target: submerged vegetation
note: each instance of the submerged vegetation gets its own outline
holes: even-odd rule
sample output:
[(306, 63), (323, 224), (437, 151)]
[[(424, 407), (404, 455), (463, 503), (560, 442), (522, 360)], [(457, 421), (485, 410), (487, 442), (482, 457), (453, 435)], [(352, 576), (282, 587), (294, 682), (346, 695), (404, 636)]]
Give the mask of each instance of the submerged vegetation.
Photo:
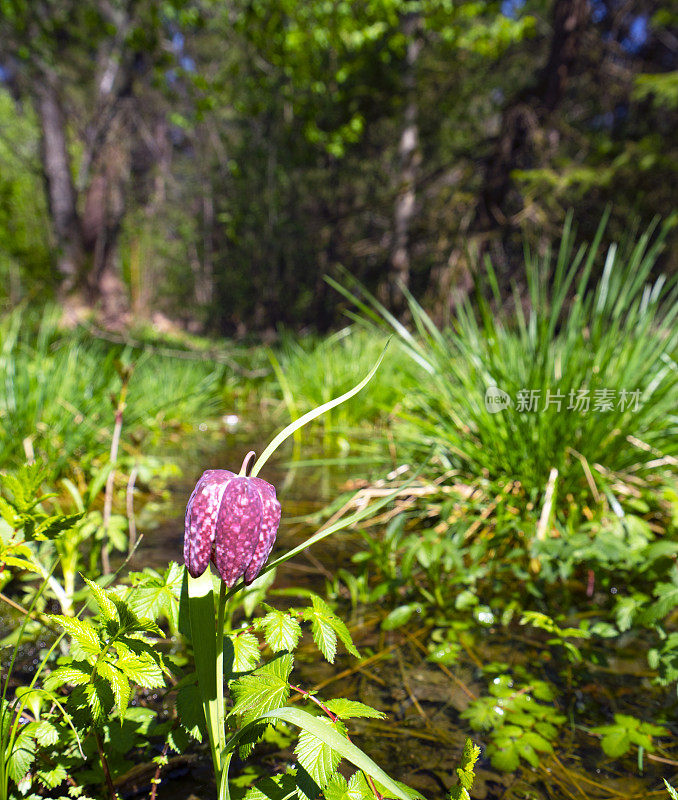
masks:
[[(63, 330), (56, 308), (37, 320), (28, 306), (0, 320), (1, 601), (21, 623), (5, 631), (0, 718), (0, 797), (118, 797), (141, 784), (153, 798), (172, 797), (172, 768), (192, 769), (211, 757), (222, 797), (352, 800), (416, 796), (398, 781), (406, 759), (378, 746), (404, 722), (404, 735), (453, 750), (454, 765), (408, 770), (406, 780), (430, 798), (480, 796), (522, 798), (667, 796), (662, 778), (675, 786), (678, 664), (678, 297), (675, 283), (654, 270), (664, 235), (654, 230), (601, 251), (602, 226), (594, 242), (578, 247), (568, 226), (555, 253), (526, 254), (528, 287), (505, 292), (489, 262), (478, 274), (477, 291), (447, 328), (437, 326), (411, 295), (406, 326), (357, 284), (336, 285), (351, 304), (352, 325), (326, 338), (284, 335), (268, 350), (191, 339), (106, 342), (85, 329)], [(220, 440), (266, 439), (271, 431), (348, 392), (377, 361), (392, 337), (376, 377), (302, 430), (292, 423), (286, 459), (298, 464), (297, 487), (329, 465), (344, 464), (351, 479), (313, 507), (320, 532), (295, 547), (283, 536), (272, 567), (343, 527), (354, 531), (338, 563), (315, 563), (310, 583), (268, 567), (248, 588), (237, 586), (227, 595), (208, 571), (189, 602), (205, 604), (200, 638), (192, 637), (185, 572), (176, 552), (163, 545), (162, 560), (128, 571), (140, 538), (170, 510), (168, 482), (191, 465), (183, 452), (191, 441), (216, 453)], [(217, 615), (225, 635), (195, 666)], [(223, 707), (209, 663), (219, 656), (226, 681)], [(313, 646), (330, 664), (341, 658), (336, 677), (316, 666)], [(201, 778), (200, 799), (214, 796), (214, 785)], [(338, 694), (328, 684), (362, 675)], [(396, 725), (382, 723), (384, 705), (395, 709)], [(359, 771), (337, 770), (342, 758)]]

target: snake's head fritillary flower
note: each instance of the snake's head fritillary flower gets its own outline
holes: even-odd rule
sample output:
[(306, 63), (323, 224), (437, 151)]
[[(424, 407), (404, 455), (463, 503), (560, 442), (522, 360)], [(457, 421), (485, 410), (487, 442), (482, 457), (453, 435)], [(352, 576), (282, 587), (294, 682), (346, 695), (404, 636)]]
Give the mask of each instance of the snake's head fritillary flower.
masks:
[(189, 573), (196, 578), (206, 570), (211, 559), (229, 589), (241, 576), (248, 585), (255, 579), (268, 558), (276, 538), (281, 516), (281, 509), (274, 486), (257, 477), (245, 477), (226, 470), (207, 470), (202, 475), (191, 495), (186, 509), (184, 547), (184, 560)]

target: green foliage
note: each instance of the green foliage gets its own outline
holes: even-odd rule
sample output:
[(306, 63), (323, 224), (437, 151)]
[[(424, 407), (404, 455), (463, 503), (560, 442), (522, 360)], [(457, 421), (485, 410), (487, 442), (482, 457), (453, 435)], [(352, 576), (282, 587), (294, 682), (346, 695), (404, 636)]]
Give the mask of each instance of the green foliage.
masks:
[(51, 617), (71, 638), (70, 654), (57, 660), (59, 665), (45, 680), (45, 688), (49, 691), (68, 685), (77, 687), (69, 694), (67, 707), (80, 725), (102, 727), (115, 706), (122, 726), (131, 696), (131, 683), (146, 688), (158, 688), (164, 686), (164, 673), (167, 669), (161, 656), (148, 638), (149, 634), (162, 635), (156, 623), (152, 619), (138, 617), (129, 603), (104, 590), (92, 581), (85, 579), (99, 610), (98, 616), (93, 620), (59, 616)]
[(475, 775), (475, 766), (480, 756), (480, 748), (468, 738), (465, 743), (460, 765), (456, 771), (458, 781), (457, 785), (452, 788), (449, 794), (449, 800), (470, 800), (470, 792), (473, 786)]
[[(380, 796), (409, 800), (410, 791), (394, 782), (364, 753), (349, 740), (345, 721), (357, 718), (382, 718), (382, 714), (368, 705), (343, 697), (326, 702), (293, 683), (294, 652), (300, 643), (303, 623), (307, 624), (316, 646), (328, 661), (333, 662), (339, 640), (354, 657), (359, 655), (345, 624), (319, 596), (307, 591), (311, 603), (309, 607), (278, 610), (262, 602), (263, 616), (253, 619), (250, 625), (224, 635), (222, 630), (227, 602), (225, 587), (220, 586), (217, 616), (216, 647), (211, 646), (214, 633), (211, 611), (214, 607), (213, 584), (208, 572), (195, 579), (187, 578), (186, 593), (181, 596), (186, 600), (197, 673), (184, 679), (180, 687), (177, 702), (182, 734), (202, 740), (208, 736), (219, 791), (223, 794), (229, 778), (229, 766), (233, 754), (238, 751), (241, 758), (247, 757), (258, 742), (265, 738), (270, 725), (284, 724), (300, 729), (293, 739), (297, 768), (287, 768), (287, 782), (280, 775), (249, 786), (246, 797), (256, 798), (267, 791), (276, 797), (282, 785), (293, 787), (291, 792), (302, 800), (326, 791), (337, 794), (349, 791), (349, 786), (337, 771), (343, 758), (370, 776), (358, 797), (375, 797), (375, 782), (386, 789)], [(305, 700), (306, 709), (288, 706), (292, 692)], [(222, 680), (228, 689), (230, 709), (225, 717), (221, 687)], [(240, 590), (232, 588), (229, 595), (234, 596)]]
[(550, 686), (544, 681), (532, 679), (527, 683), (515, 683), (508, 674), (498, 674), (489, 685), (489, 695), (477, 698), (462, 715), (474, 730), (488, 731), (491, 741), (487, 749), (492, 765), (498, 769), (509, 772), (518, 769), (521, 759), (536, 767), (539, 762), (539, 754), (553, 752), (552, 744), (558, 734), (558, 726), (566, 719), (552, 706), (553, 692)]
[[(32, 309), (18, 309), (0, 320), (0, 369), (6, 377), (0, 386), (0, 465), (15, 465), (24, 460), (27, 446), (48, 465), (52, 480), (72, 473), (75, 469), (96, 474), (108, 456), (114, 420), (111, 396), (118, 396), (121, 385), (121, 363), (136, 365), (130, 381), (123, 421), (125, 434), (132, 435), (137, 443), (146, 442), (148, 450), (161, 432), (193, 420), (196, 414), (205, 414), (216, 409), (223, 366), (168, 358), (102, 342), (83, 331), (62, 336), (59, 323), (62, 311), (54, 306), (42, 310), (40, 322), (35, 321)], [(163, 377), (163, 392), (157, 390), (157, 375), (161, 370)]]
[[(290, 415), (293, 418), (342, 394), (355, 384), (356, 377), (367, 372), (382, 352), (386, 337), (372, 335), (354, 325), (324, 338), (308, 336), (302, 339), (285, 334), (279, 347), (271, 357), (277, 379)], [(338, 444), (345, 452), (349, 445), (346, 435), (350, 430), (353, 441), (365, 423), (375, 423), (386, 417), (416, 379), (415, 370), (405, 370), (397, 352), (390, 352), (380, 368), (379, 380), (372, 381), (356, 398), (323, 415), (316, 424), (323, 427), (323, 444), (328, 450)], [(328, 371), (327, 364), (332, 363), (332, 368)]]
[[(86, 785), (104, 784), (103, 761), (113, 778), (128, 772), (134, 762), (127, 759), (128, 754), (149, 748), (151, 737), (162, 736), (171, 746), (185, 746), (185, 741), (173, 737), (174, 721), (158, 724), (156, 711), (137, 706), (139, 692), (163, 688), (169, 667), (165, 657), (158, 652), (158, 637), (163, 637), (156, 620), (166, 614), (164, 603), (149, 603), (149, 594), (157, 592), (158, 575), (148, 574), (146, 586), (143, 574), (137, 573), (132, 587), (116, 586), (109, 589), (85, 577), (85, 604), (77, 616), (53, 615), (43, 618), (64, 632), (51, 645), (28, 687), (16, 687), (13, 701), (2, 700), (0, 713), (1, 731), (0, 786), (9, 779), (17, 784), (21, 794), (61, 786), (67, 775), (76, 781), (71, 788), (81, 795)], [(169, 586), (178, 566), (170, 565), (165, 574)], [(83, 612), (88, 605), (97, 612), (91, 617), (84, 617)], [(29, 609), (30, 614), (46, 585), (46, 581)], [(139, 616), (138, 609), (150, 611), (153, 618)], [(61, 654), (54, 662), (54, 654), (61, 641)], [(29, 620), (27, 616), (19, 636), (19, 643)]]
[(619, 758), (627, 754), (634, 745), (649, 752), (654, 752), (653, 737), (669, 735), (669, 731), (664, 727), (644, 722), (631, 716), (622, 714), (614, 714), (614, 724), (605, 725), (591, 728), (591, 732), (602, 736), (602, 748), (606, 755), (612, 758)]
[(7, 525), (15, 532), (21, 531), (26, 541), (42, 541), (54, 539), (73, 527), (83, 516), (82, 512), (70, 515), (48, 514), (38, 506), (55, 495), (40, 494), (40, 488), (47, 475), (41, 464), (24, 465), (14, 474), (9, 473), (0, 475), (0, 486), (9, 496), (9, 501), (0, 497), (0, 514)]
[(25, 290), (48, 277), (51, 265), (50, 246), (44, 221), (47, 211), (42, 189), (38, 156), (39, 148), (39, 130), (34, 117), (29, 108), (18, 114), (15, 103), (8, 90), (3, 87), (0, 91), (0, 127), (2, 134), (0, 141), (0, 274), (2, 281), (0, 296), (7, 293), (15, 303)]
[(23, 571), (40, 575), (47, 582), (48, 594), (54, 595), (65, 613), (71, 613), (73, 598), (73, 570), (69, 573), (65, 560), (60, 558), (64, 581), (62, 585), (57, 581), (48, 565), (52, 547), (60, 557), (67, 542), (80, 541), (77, 533), (84, 515), (80, 510), (77, 514), (48, 513), (43, 506), (57, 495), (42, 492), (40, 488), (47, 472), (38, 464), (23, 466), (13, 474), (0, 474), (0, 490), (4, 490), (5, 498), (0, 494), (0, 581), (4, 583)]
[[(530, 303), (526, 314), (518, 292), (510, 309), (495, 313), (482, 290), (460, 307), (453, 328), (441, 331), (411, 295), (408, 302), (416, 330), (411, 334), (372, 297), (365, 301), (338, 286), (376, 326), (393, 328), (406, 354), (429, 374), (408, 397), (397, 434), (407, 453), (422, 458), (434, 447), (440, 469), (461, 469), (468, 477), (483, 474), (500, 484), (519, 480), (532, 503), (543, 494), (552, 468), (558, 469), (556, 504), (561, 507), (570, 491), (583, 499), (589, 492), (583, 464), (599, 464), (614, 473), (638, 464), (650, 463), (649, 451), (629, 447), (628, 436), (667, 456), (676, 456), (676, 439), (672, 434), (678, 390), (678, 373), (673, 367), (673, 357), (678, 345), (676, 280), (652, 279), (651, 272), (661, 251), (663, 235), (653, 236), (653, 229), (608, 248), (603, 272), (597, 278), (594, 270), (605, 223), (604, 219), (592, 244), (577, 248), (570, 224), (566, 226), (554, 264), (549, 250), (543, 258), (526, 251)], [(485, 394), (496, 387), (507, 394), (511, 405), (496, 414)], [(500, 304), (496, 275), (488, 261), (484, 279)], [(539, 405), (521, 405), (523, 393), (535, 392)], [(605, 390), (615, 399), (608, 407), (595, 400)], [(589, 399), (586, 412), (575, 405), (581, 390)], [(638, 390), (638, 403), (630, 396)]]

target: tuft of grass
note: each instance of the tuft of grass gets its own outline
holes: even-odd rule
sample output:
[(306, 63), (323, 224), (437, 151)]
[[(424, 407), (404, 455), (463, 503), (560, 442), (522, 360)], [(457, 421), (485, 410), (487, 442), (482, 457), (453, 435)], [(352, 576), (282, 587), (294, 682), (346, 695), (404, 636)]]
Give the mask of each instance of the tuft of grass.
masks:
[(146, 445), (170, 426), (197, 424), (217, 411), (225, 367), (209, 361), (189, 361), (160, 356), (147, 350), (107, 344), (77, 331), (62, 332), (59, 326), (60, 310), (47, 307), (37, 322), (29, 309), (17, 309), (0, 320), (0, 467), (15, 466), (31, 456), (43, 459), (58, 476), (66, 473), (74, 463), (85, 469), (95, 460), (108, 453), (114, 420), (114, 404), (121, 387), (120, 364), (134, 364), (124, 415), (123, 439), (130, 433), (138, 446), (143, 440)]
[[(381, 330), (390, 328), (397, 334), (404, 352), (425, 371), (425, 378), (409, 395), (397, 435), (407, 451), (423, 456), (433, 445), (444, 468), (456, 468), (466, 475), (500, 482), (519, 481), (532, 502), (546, 489), (552, 470), (557, 470), (557, 497), (596, 495), (612, 472), (646, 476), (652, 471), (674, 464), (678, 449), (677, 281), (651, 277), (665, 235), (650, 229), (638, 237), (608, 247), (602, 271), (596, 272), (605, 219), (592, 243), (575, 247), (575, 234), (568, 219), (555, 259), (551, 250), (540, 256), (526, 249), (527, 303), (515, 286), (512, 298), (501, 298), (495, 273), (489, 261), (479, 279), (475, 299), (463, 303), (451, 328), (441, 331), (411, 295), (407, 298), (415, 330), (409, 330), (355, 283), (352, 291), (333, 284), (363, 312), (363, 318)], [(509, 395), (511, 406), (492, 414), (485, 397), (495, 387)], [(532, 391), (539, 400), (535, 411), (520, 410), (519, 393)], [(590, 397), (588, 411), (574, 409), (580, 389)], [(602, 407), (605, 396), (613, 401), (611, 409)], [(560, 394), (560, 408), (553, 399)]]

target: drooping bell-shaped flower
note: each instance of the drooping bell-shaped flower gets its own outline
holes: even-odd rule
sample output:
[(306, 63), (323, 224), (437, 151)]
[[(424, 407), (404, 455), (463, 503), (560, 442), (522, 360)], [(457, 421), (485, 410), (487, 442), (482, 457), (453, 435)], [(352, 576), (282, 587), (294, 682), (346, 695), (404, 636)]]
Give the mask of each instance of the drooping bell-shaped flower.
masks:
[(242, 576), (247, 585), (254, 580), (265, 563), (274, 544), (281, 517), (281, 509), (274, 486), (259, 478), (239, 476), (228, 470), (207, 470), (202, 475), (189, 499), (185, 519), (184, 560), (189, 573), (195, 578), (202, 574), (212, 560), (219, 574), (229, 588)]

